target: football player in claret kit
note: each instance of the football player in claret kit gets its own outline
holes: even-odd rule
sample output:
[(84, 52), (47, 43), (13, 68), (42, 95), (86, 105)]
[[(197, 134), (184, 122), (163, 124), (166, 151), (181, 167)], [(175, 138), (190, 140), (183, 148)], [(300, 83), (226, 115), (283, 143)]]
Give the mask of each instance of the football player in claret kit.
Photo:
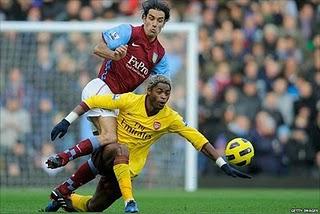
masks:
[[(93, 108), (119, 109), (119, 114), (117, 118), (118, 132), (118, 139), (119, 143), (109, 144), (102, 149), (94, 153), (91, 159), (92, 167), (96, 173), (102, 175), (94, 196), (84, 196), (73, 194), (67, 199), (54, 202), (69, 210), (84, 211), (102, 211), (107, 208), (122, 195), (127, 194), (132, 194), (132, 187), (131, 180), (141, 172), (144, 166), (151, 147), (162, 135), (169, 133), (176, 133), (185, 138), (199, 151), (203, 152), (207, 157), (215, 161), (218, 166), (227, 174), (234, 177), (249, 178), (251, 177), (229, 166), (208, 141), (200, 132), (186, 124), (180, 115), (166, 104), (170, 96), (171, 90), (171, 84), (169, 79), (161, 75), (151, 77), (147, 90), (147, 94), (141, 95), (137, 95), (133, 93), (127, 93), (120, 95), (103, 95), (93, 96), (85, 100), (76, 107), (73, 111), (78, 117)], [(118, 165), (121, 167), (128, 165), (130, 170), (128, 174), (122, 173), (120, 177), (116, 177), (113, 172), (114, 167)], [(138, 209), (133, 210), (125, 209), (125, 212), (138, 212)], [(67, 183), (61, 184), (68, 186), (73, 184)], [(66, 156), (65, 163), (70, 160)], [(120, 186), (126, 187), (120, 190)], [(134, 202), (130, 201), (129, 204)]]
[[(85, 87), (82, 92), (82, 101), (96, 94), (119, 94), (133, 91), (151, 75), (160, 74), (169, 76), (168, 64), (164, 48), (156, 38), (170, 17), (170, 10), (167, 4), (160, 0), (147, 0), (142, 5), (142, 16), (143, 24), (140, 26), (132, 26), (128, 24), (123, 24), (107, 30), (102, 33), (101, 41), (97, 45), (94, 50), (94, 54), (100, 57), (104, 58), (98, 77), (90, 81)], [(69, 158), (70, 160), (81, 156), (90, 154), (98, 149), (102, 146), (117, 142), (117, 135), (116, 110), (109, 110), (96, 108), (88, 111), (87, 116), (94, 125), (95, 129), (94, 132), (95, 136), (91, 137), (80, 142), (72, 148), (66, 150), (65, 154), (72, 154)], [(95, 174), (89, 161), (81, 166), (68, 181), (71, 185), (67, 188), (61, 188), (56, 192), (52, 191), (51, 198), (58, 198), (57, 194), (63, 197), (68, 197), (69, 192), (78, 188), (78, 187), (94, 178)], [(69, 126), (75, 119), (76, 115), (72, 112), (57, 125), (51, 134), (51, 139), (54, 140), (59, 134), (59, 138), (64, 136)], [(118, 168), (116, 165), (115, 170), (116, 177), (124, 171), (129, 171), (128, 167), (124, 167)], [(134, 199), (132, 195), (122, 195), (126, 204)], [(55, 157), (60, 161), (65, 161), (60, 157)], [(52, 210), (56, 209), (52, 206)]]

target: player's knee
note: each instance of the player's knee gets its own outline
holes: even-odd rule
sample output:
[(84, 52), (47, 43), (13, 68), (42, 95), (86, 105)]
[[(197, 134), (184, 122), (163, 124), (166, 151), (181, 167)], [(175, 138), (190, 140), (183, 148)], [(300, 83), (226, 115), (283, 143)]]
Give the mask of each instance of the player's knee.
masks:
[(117, 152), (114, 160), (114, 165), (121, 164), (128, 164), (129, 160), (129, 153), (128, 148), (124, 145), (120, 145), (118, 149), (117, 148)]
[(118, 156), (124, 156), (129, 157), (129, 151), (127, 146), (125, 145), (119, 144), (119, 148), (118, 146), (116, 154)]
[(110, 144), (117, 143), (117, 138), (116, 133), (108, 133), (104, 134), (101, 134), (99, 138), (100, 138), (100, 144), (103, 146)]
[(120, 147), (121, 146), (117, 143), (112, 143), (105, 145), (103, 148), (103, 154), (106, 155), (113, 157), (115, 157), (117, 155), (118, 151), (118, 150)]

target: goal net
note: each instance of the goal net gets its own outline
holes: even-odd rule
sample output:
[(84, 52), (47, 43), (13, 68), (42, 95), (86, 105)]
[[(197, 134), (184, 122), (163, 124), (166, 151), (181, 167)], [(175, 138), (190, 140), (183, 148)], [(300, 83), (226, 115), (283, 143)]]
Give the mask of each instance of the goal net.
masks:
[[(101, 60), (92, 54), (92, 49), (101, 36), (101, 32), (120, 23), (88, 22), (3, 22), (1, 24), (0, 47), (1, 51), (0, 58), (1, 130), (1, 152), (0, 156), (1, 186), (14, 185), (56, 185), (71, 175), (87, 157), (71, 162), (64, 168), (53, 170), (46, 169), (44, 162), (48, 156), (66, 149), (83, 139), (91, 135), (90, 127), (86, 119), (82, 118), (70, 127), (67, 135), (62, 139), (54, 143), (50, 142), (50, 132), (54, 125), (58, 122), (79, 103), (82, 89), (86, 83), (97, 76)], [(168, 23), (160, 37), (161, 42), (167, 51), (173, 84), (173, 89), (169, 104), (182, 114), (189, 125), (196, 127), (197, 123), (197, 30), (195, 25), (187, 23)], [(166, 135), (153, 146), (146, 165), (142, 173), (136, 180), (134, 185), (145, 187), (168, 188), (177, 187), (192, 191), (197, 189), (196, 151), (178, 135)], [(137, 89), (137, 93), (143, 93), (144, 85)]]

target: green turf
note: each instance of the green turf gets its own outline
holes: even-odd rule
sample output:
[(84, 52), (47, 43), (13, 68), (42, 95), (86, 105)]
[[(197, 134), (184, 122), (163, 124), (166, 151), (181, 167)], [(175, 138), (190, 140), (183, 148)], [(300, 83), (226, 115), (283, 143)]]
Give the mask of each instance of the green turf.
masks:
[[(211, 189), (206, 189), (192, 193), (188, 193), (177, 190), (150, 190), (136, 191), (135, 193), (141, 213), (142, 214), (198, 214), (221, 213), (289, 213), (292, 208), (316, 208), (320, 212), (319, 205), (320, 197), (319, 190), (303, 189)], [(40, 208), (45, 206), (48, 200), (48, 193), (51, 189), (17, 188), (5, 188), (1, 187), (0, 210), (1, 213), (35, 213)], [(119, 200), (105, 212), (114, 214), (123, 213), (123, 202)], [(91, 189), (85, 189), (78, 192), (89, 193)]]

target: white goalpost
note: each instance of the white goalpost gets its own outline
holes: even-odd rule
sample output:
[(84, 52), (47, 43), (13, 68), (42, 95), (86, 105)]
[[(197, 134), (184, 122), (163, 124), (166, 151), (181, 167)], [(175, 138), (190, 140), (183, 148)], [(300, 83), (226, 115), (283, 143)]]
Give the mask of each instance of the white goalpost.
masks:
[[(185, 87), (186, 91), (185, 92), (185, 118), (187, 123), (191, 126), (197, 128), (198, 120), (198, 90), (197, 86), (198, 76), (198, 32), (197, 25), (193, 23), (174, 23), (168, 22), (163, 31), (165, 33), (182, 33), (186, 35), (186, 50), (184, 62), (186, 62), (185, 69), (186, 67), (185, 76), (186, 80)], [(8, 32), (19, 32), (17, 33), (30, 32), (37, 33), (41, 32), (60, 33), (79, 32), (84, 33), (101, 32), (109, 28), (124, 23), (116, 22), (27, 22), (5, 21), (1, 21), (0, 26), (1, 34)], [(185, 149), (184, 168), (184, 189), (191, 192), (196, 190), (198, 185), (197, 164), (197, 152), (190, 143), (186, 143)], [(140, 25), (136, 23), (132, 25)]]

